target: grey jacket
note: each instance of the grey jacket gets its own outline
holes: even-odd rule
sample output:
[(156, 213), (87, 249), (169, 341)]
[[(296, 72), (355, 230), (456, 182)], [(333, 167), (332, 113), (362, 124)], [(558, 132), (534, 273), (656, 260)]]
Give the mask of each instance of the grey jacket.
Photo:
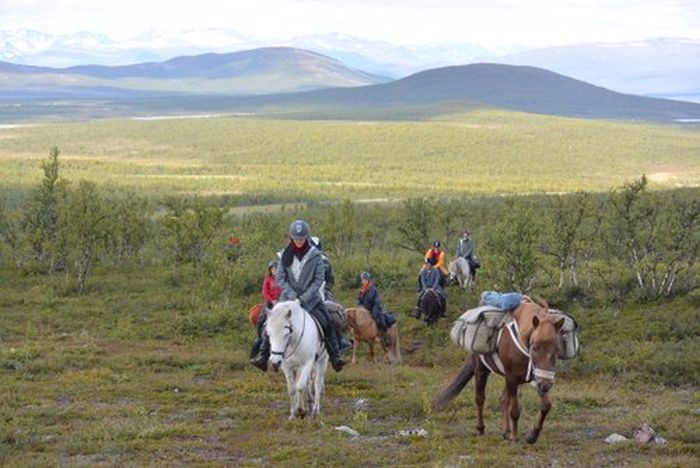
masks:
[(457, 244), (456, 252), (456, 256), (466, 258), (471, 256), (474, 254), (475, 244), (474, 240), (470, 237), (469, 239), (465, 240), (462, 238), (460, 238)]
[[(281, 286), (282, 292), (279, 300), (282, 301), (299, 299), (302, 306), (308, 310), (314, 309), (322, 300), (320, 292), (325, 276), (325, 268), (320, 251), (312, 245), (300, 261), (295, 257), (289, 245), (282, 253), (282, 260), (276, 276), (276, 283)], [(294, 269), (301, 269), (297, 279), (294, 274)]]

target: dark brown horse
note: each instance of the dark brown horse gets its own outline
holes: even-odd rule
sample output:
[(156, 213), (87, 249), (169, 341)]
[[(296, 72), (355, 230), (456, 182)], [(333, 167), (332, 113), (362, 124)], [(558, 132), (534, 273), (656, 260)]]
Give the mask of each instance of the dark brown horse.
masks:
[(520, 305), (512, 314), (513, 319), (502, 331), (497, 352), (490, 355), (470, 355), (465, 364), (454, 379), (435, 401), (433, 409), (440, 410), (461, 391), (471, 378), (475, 376), (475, 399), (477, 407), (477, 429), (480, 436), (484, 434), (483, 408), (485, 400), (485, 389), (489, 375), (494, 372), (505, 377), (505, 386), (501, 401), (504, 437), (515, 442), (518, 437), (518, 425), (521, 409), (518, 399), (518, 386), (524, 383), (530, 383), (534, 385), (540, 397), (540, 408), (538, 421), (527, 437), (528, 444), (536, 442), (542, 429), (544, 421), (551, 407), (548, 393), (554, 383), (554, 369), (560, 344), (559, 332), (565, 319), (548, 315), (546, 304), (540, 305), (528, 302)]
[(438, 321), (438, 319), (444, 315), (446, 306), (444, 297), (441, 297), (439, 293), (430, 287), (422, 295), (418, 303), (417, 312), (417, 316), (415, 317), (425, 321), (427, 325), (432, 326)]

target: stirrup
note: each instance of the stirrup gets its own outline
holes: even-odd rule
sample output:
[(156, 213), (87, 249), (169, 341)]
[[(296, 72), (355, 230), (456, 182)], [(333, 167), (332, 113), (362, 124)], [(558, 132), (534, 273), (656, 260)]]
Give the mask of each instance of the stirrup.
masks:
[(331, 365), (333, 369), (337, 372), (340, 372), (343, 368), (346, 363), (343, 359), (338, 357), (339, 358), (333, 359), (331, 361)]
[(342, 353), (352, 347), (352, 343), (346, 339), (344, 338), (342, 338), (339, 347), (339, 353)]

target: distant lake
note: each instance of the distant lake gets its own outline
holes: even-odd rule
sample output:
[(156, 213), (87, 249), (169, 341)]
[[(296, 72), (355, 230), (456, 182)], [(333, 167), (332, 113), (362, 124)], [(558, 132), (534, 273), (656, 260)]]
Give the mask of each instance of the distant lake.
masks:
[(683, 123), (700, 123), (700, 119), (694, 118), (690, 118), (686, 119), (682, 118), (683, 119), (677, 119), (673, 120), (676, 122)]

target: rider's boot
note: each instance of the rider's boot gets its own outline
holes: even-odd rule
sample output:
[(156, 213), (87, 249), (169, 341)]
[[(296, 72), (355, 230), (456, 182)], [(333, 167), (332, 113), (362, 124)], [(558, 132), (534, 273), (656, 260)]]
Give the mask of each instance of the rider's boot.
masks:
[(419, 296), (416, 302), (416, 306), (414, 309), (409, 315), (410, 316), (414, 318), (419, 319), (421, 315), (421, 311), (419, 305), (421, 296)]
[(270, 354), (270, 344), (268, 336), (265, 334), (263, 334), (260, 343), (258, 355), (250, 359), (250, 363), (264, 372), (267, 371)]
[(332, 325), (326, 326), (325, 335), (325, 342), (327, 350), (329, 355), (329, 359), (333, 368), (336, 372), (340, 372), (345, 364), (345, 362), (340, 357), (340, 353), (338, 347), (338, 341), (336, 335), (335, 330)]

